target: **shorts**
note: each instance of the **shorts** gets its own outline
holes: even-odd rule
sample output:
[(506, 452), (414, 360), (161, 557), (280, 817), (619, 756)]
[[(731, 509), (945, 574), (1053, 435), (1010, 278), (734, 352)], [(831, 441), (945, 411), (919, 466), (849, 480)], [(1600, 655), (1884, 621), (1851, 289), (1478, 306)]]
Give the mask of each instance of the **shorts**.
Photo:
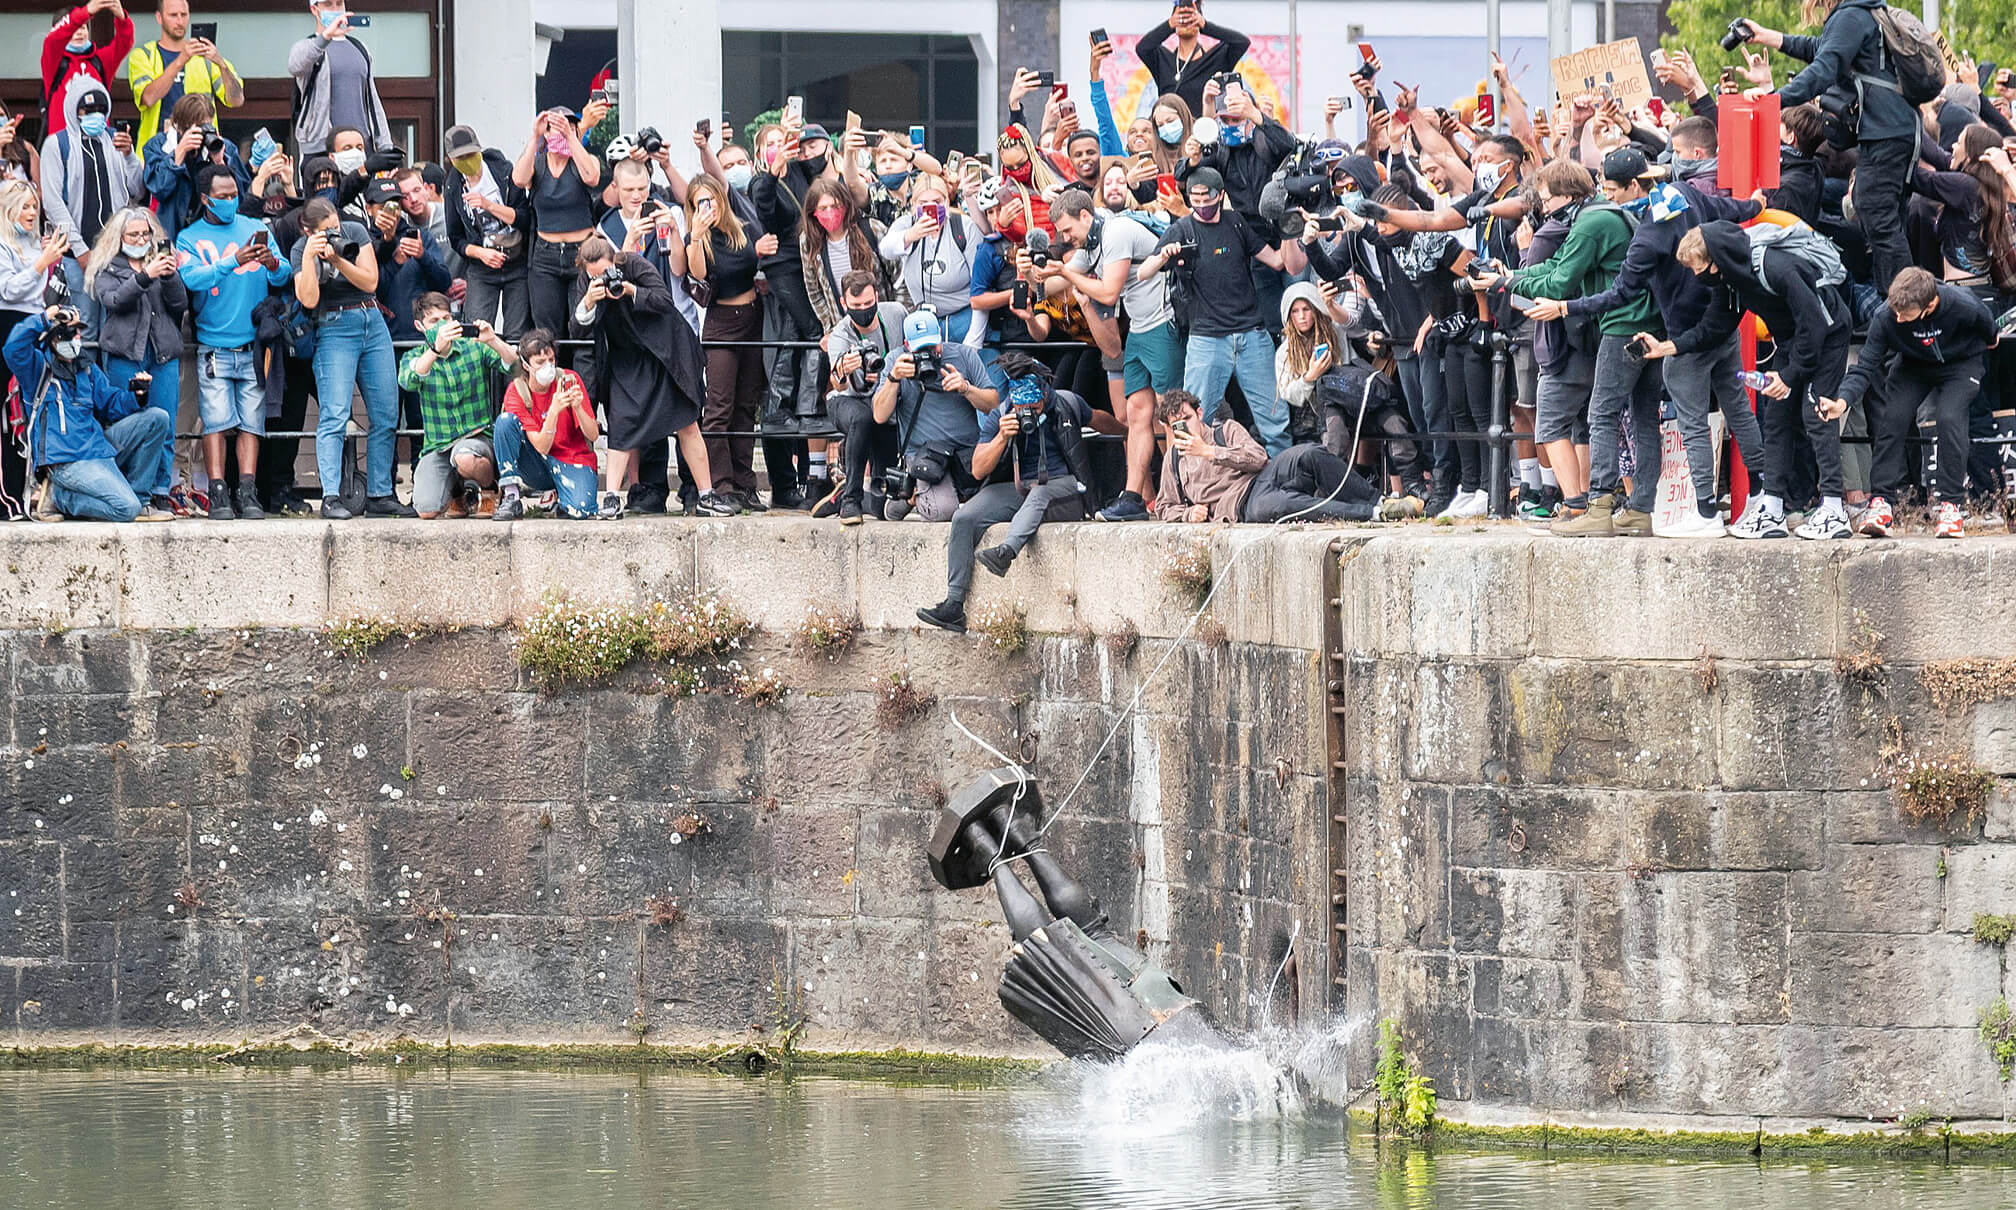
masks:
[(462, 476), (454, 469), (457, 459), (472, 457), (488, 460), (495, 467), (494, 449), (489, 437), (481, 435), (461, 437), (449, 447), (434, 450), (421, 455), (415, 468), (413, 484), (413, 506), (416, 512), (426, 516), (441, 513), (462, 484)]
[(1515, 406), (1528, 410), (1536, 409), (1538, 393), (1538, 366), (1531, 339), (1523, 341), (1515, 341), (1511, 350), (1516, 384)]
[(200, 417), (205, 435), (235, 430), (257, 436), (265, 436), (265, 407), (264, 392), (257, 379), (254, 349), (233, 350), (199, 347), (197, 355), (197, 391)]
[(1593, 384), (1593, 359), (1576, 355), (1561, 375), (1540, 374), (1536, 397), (1535, 441), (1542, 444), (1571, 439), (1576, 444), (1587, 444), (1590, 439), (1588, 412)]
[(1183, 347), (1173, 322), (1166, 322), (1151, 329), (1131, 333), (1126, 340), (1124, 350), (1124, 393), (1130, 395), (1140, 390), (1152, 388), (1158, 396), (1181, 386), (1183, 379)]

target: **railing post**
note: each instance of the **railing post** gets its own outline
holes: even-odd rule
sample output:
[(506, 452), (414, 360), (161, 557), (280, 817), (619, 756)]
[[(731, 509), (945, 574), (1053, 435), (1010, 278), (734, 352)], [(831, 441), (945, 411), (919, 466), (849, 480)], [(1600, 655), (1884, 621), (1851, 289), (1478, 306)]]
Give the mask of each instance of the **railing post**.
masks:
[(1509, 515), (1508, 489), (1509, 399), (1507, 390), (1511, 375), (1509, 336), (1494, 330), (1489, 337), (1491, 349), (1491, 414), (1488, 433), (1488, 485), (1489, 517), (1500, 520)]

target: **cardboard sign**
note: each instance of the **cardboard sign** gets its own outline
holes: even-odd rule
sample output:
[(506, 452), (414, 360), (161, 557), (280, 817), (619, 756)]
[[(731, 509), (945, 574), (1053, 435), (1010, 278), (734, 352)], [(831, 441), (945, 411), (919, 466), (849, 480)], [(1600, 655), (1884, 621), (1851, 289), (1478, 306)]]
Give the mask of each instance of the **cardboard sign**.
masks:
[(1564, 102), (1581, 93), (1603, 94), (1606, 86), (1627, 111), (1646, 105), (1654, 94), (1638, 39), (1630, 38), (1577, 51), (1550, 62), (1557, 97)]
[[(1661, 460), (1657, 499), (1653, 515), (1654, 535), (1663, 534), (1696, 513), (1696, 495), (1685, 448), (1677, 421), (1669, 420), (1661, 423)], [(1718, 461), (1723, 437), (1723, 416), (1718, 412), (1711, 412), (1708, 417), (1711, 455)]]

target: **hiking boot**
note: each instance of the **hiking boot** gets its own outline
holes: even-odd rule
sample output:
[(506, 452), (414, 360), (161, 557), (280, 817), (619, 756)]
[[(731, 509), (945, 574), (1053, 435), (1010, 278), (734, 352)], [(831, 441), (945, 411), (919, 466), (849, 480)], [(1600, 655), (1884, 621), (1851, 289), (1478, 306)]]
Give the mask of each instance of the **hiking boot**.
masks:
[(948, 599), (933, 606), (922, 608), (916, 611), (917, 618), (926, 625), (957, 633), (964, 633), (966, 628), (966, 617), (962, 603), (952, 601)]
[(1874, 538), (1885, 538), (1890, 536), (1890, 532), (1895, 523), (1892, 507), (1886, 498), (1879, 496), (1870, 499), (1856, 527), (1856, 532)]
[(208, 519), (215, 521), (225, 521), (234, 520), (236, 515), (232, 506), (229, 491), (220, 488), (209, 493), (207, 515)]
[(1938, 506), (1936, 517), (1934, 536), (1940, 539), (1958, 539), (1964, 537), (1964, 515), (1958, 506), (1950, 502), (1941, 502)]
[(1102, 522), (1123, 522), (1148, 520), (1151, 516), (1141, 496), (1131, 491), (1123, 491), (1107, 507), (1095, 513), (1095, 519)]
[(238, 517), (243, 520), (264, 520), (266, 515), (259, 502), (256, 486), (248, 482), (241, 482), (235, 490), (235, 504)]
[(1567, 508), (1550, 524), (1550, 532), (1556, 536), (1569, 537), (1597, 536), (1602, 537), (1615, 536), (1614, 513), (1617, 499), (1612, 495), (1590, 495), (1587, 509), (1579, 515), (1568, 515), (1575, 511)]
[(1626, 507), (1615, 512), (1612, 519), (1613, 529), (1618, 536), (1647, 537), (1653, 535), (1651, 514)]
[(1004, 545), (998, 545), (978, 552), (975, 557), (976, 561), (996, 577), (1006, 577), (1016, 556), (1014, 552)]

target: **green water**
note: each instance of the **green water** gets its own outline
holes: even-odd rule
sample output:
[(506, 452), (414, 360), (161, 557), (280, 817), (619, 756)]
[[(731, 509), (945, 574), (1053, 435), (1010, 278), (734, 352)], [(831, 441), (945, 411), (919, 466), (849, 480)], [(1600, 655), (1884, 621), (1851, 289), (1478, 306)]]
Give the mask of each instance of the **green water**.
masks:
[(1382, 1152), (1333, 1116), (1288, 1114), (1226, 1121), (1226, 1107), (1057, 1075), (1011, 1083), (965, 1086), (776, 1077), (757, 1079), (684, 1073), (577, 1074), (299, 1069), (276, 1071), (0, 1071), (0, 1207), (152, 1208), (409, 1207), (707, 1207), (932, 1207), (1489, 1207), (1511, 1210), (1647, 1207), (1728, 1210), (1821, 1206), (1903, 1208), (2016, 1206), (2016, 1171), (1989, 1165), (1608, 1160), (1448, 1151)]

